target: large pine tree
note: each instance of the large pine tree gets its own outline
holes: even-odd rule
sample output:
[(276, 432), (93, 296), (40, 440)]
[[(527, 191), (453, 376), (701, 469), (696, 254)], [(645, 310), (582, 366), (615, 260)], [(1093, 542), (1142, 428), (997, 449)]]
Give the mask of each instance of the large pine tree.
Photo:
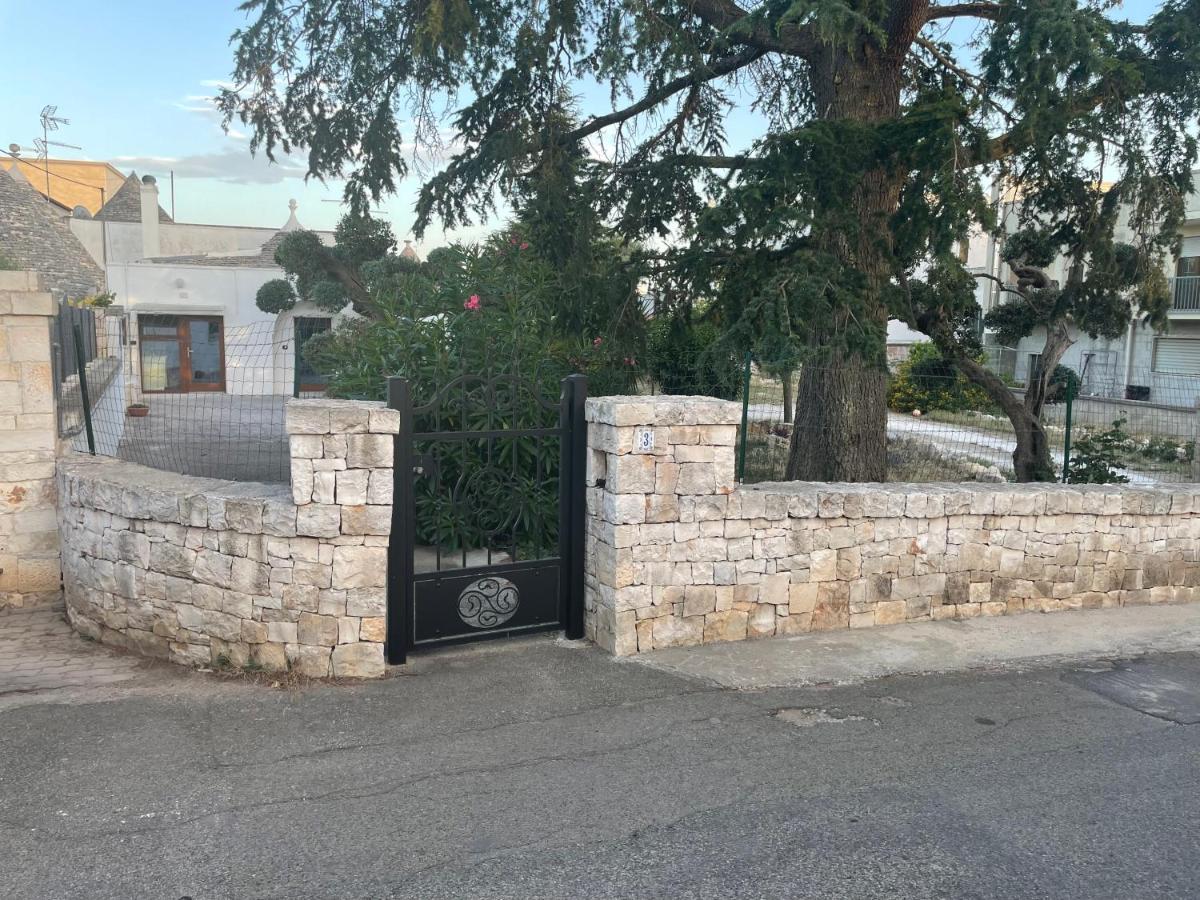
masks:
[[(1068, 0), (774, 0), (742, 6), (732, 0), (543, 0), (518, 4), (501, 0), (249, 0), (252, 23), (236, 34), (235, 88), (220, 97), (226, 114), (252, 126), (254, 147), (271, 153), (303, 146), (313, 175), (349, 177), (348, 195), (361, 204), (392, 190), (427, 149), (446, 141), (453, 158), (425, 182), (418, 209), (421, 229), (436, 217), (449, 226), (483, 215), (548, 153), (545, 123), (558, 120), (563, 93), (607, 89), (612, 103), (553, 135), (562, 148), (603, 139), (579, 194), (631, 240), (669, 235), (658, 271), (694, 295), (711, 297), (724, 306), (735, 338), (769, 350), (778, 369), (805, 361), (788, 476), (816, 480), (881, 480), (885, 474), (885, 330), (891, 315), (956, 340), (975, 308), (953, 249), (973, 222), (988, 222), (985, 176), (1065, 207), (1053, 212), (1083, 223), (1089, 183), (1117, 180), (1126, 203), (1147, 196), (1143, 249), (1148, 262), (1164, 251), (1161, 229), (1174, 221), (1189, 185), (1200, 87), (1200, 0), (1169, 0), (1144, 25), (1125, 22), (1108, 2)], [(447, 135), (439, 110), (459, 105)]]

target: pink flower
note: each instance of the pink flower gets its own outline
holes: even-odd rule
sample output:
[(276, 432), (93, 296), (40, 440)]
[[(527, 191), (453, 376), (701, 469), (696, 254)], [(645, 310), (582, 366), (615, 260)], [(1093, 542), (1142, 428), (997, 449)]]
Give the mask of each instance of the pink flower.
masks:
[(602, 337), (596, 337), (593, 341), (593, 347), (599, 347), (602, 343)]
[(463, 305), (464, 309), (471, 310), (478, 310), (480, 307), (480, 296), (474, 293)]
[(520, 251), (521, 250), (525, 250), (529, 249), (530, 245), (528, 242), (522, 242), (519, 246)]

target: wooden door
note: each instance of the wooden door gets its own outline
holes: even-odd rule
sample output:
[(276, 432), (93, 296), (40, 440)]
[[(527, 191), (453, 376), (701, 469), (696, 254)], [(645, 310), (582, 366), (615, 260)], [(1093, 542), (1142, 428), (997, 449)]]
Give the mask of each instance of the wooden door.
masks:
[(182, 393), (225, 390), (225, 367), (222, 317), (143, 314), (138, 320), (143, 392), (149, 393)]

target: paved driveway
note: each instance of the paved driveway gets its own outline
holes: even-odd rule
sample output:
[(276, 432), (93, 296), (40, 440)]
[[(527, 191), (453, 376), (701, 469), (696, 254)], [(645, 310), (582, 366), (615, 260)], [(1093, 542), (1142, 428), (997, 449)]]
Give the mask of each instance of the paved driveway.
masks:
[[(409, 673), (371, 684), (294, 689), (159, 668), (108, 688), (70, 688), (0, 696), (0, 880), (5, 898), (470, 898), (1015, 898), (1195, 898), (1200, 893), (1200, 791), (1200, 731), (1138, 704), (1139, 693), (1091, 686), (1111, 665), (1075, 665), (1032, 671), (889, 678), (861, 685), (735, 691), (543, 638), (440, 651), (419, 657)], [(1186, 655), (1158, 659), (1174, 685), (1199, 683), (1200, 660)]]

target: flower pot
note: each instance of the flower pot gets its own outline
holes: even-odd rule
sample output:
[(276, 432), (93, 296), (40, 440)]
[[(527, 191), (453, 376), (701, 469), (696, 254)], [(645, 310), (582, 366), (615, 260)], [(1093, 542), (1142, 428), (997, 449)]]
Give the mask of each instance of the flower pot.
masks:
[(132, 404), (127, 407), (127, 415), (130, 417), (144, 417), (148, 415), (149, 411), (149, 407), (144, 404)]

